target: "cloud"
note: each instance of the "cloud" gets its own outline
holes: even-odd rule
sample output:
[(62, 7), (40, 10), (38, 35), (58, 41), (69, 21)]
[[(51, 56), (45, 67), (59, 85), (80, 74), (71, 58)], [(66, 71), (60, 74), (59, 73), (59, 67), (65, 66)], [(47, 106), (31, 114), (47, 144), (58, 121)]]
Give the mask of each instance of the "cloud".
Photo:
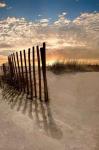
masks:
[(48, 23), (50, 21), (47, 19), (41, 19), (40, 22), (43, 23)]
[(41, 17), (43, 15), (39, 14), (38, 13), (38, 17)]
[(1, 55), (0, 56), (0, 64), (6, 63), (7, 61), (7, 56)]
[(67, 25), (71, 22), (68, 18), (67, 20), (65, 16), (68, 14), (65, 12), (61, 13), (63, 14), (58, 15), (58, 20), (54, 22), (54, 24), (60, 26)]
[(63, 12), (63, 13), (59, 15), (57, 20), (53, 21), (50, 22), (50, 19), (46, 18), (40, 20), (35, 22), (33, 21), (29, 22), (24, 18), (17, 18), (13, 17), (11, 18), (9, 17), (3, 20), (0, 20), (0, 51), (5, 50), (20, 50), (26, 48), (26, 49), (34, 45), (41, 44), (45, 41), (47, 44), (48, 53), (52, 53), (56, 50), (59, 54), (63, 51), (71, 57), (75, 56), (84, 57), (95, 57), (93, 58), (99, 57), (99, 13), (95, 12), (91, 13), (84, 13), (79, 16), (73, 20), (69, 20), (66, 16), (66, 12)]
[(1, 44), (0, 42), (0, 48), (3, 48), (1, 49), (6, 48), (12, 48), (13, 46), (13, 45), (5, 43), (6, 42), (2, 42)]
[(14, 50), (7, 50), (3, 51), (0, 51), (0, 55), (7, 56), (15, 52)]
[(81, 41), (82, 39), (84, 40), (85, 38), (86, 42), (86, 46), (87, 45), (91, 48), (95, 47), (93, 48), (96, 49), (94, 48), (99, 49), (99, 13), (83, 13), (85, 14), (81, 14), (81, 16), (77, 17), (73, 22), (77, 28), (78, 27), (81, 31)]
[(65, 12), (61, 13), (65, 16), (67, 13)]
[(42, 25), (43, 26), (47, 26), (49, 22), (49, 19), (41, 19), (40, 22)]
[(63, 13), (58, 15), (59, 18), (64, 17), (68, 14), (65, 12), (61, 12)]
[(7, 6), (6, 3), (2, 2), (0, 2), (0, 8), (3, 8)]

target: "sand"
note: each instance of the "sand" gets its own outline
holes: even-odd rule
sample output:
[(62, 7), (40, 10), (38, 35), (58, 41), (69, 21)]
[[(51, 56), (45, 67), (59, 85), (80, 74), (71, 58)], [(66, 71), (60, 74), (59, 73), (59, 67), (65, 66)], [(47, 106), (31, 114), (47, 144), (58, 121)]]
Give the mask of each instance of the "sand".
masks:
[(76, 73), (74, 74), (70, 73), (66, 74), (56, 75), (50, 72), (47, 72), (50, 102), (49, 105), (46, 105), (34, 100), (34, 102), (26, 99), (26, 96), (21, 93), (16, 93), (12, 90), (8, 88), (0, 88), (0, 150), (99, 150), (99, 73), (91, 72), (93, 73)]

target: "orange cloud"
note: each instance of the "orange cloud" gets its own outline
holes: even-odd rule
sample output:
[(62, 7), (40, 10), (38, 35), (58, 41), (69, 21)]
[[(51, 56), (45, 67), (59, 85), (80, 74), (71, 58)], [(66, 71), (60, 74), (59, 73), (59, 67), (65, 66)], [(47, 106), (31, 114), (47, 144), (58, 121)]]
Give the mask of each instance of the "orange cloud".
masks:
[(7, 56), (0, 55), (0, 65), (2, 65), (2, 64), (7, 62)]

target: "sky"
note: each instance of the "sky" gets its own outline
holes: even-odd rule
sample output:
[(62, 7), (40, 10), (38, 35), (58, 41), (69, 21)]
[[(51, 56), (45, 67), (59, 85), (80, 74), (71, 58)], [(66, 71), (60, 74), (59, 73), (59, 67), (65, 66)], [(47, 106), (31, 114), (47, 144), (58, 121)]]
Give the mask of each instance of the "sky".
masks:
[(50, 56), (57, 59), (68, 57), (73, 58), (88, 58), (99, 59), (99, 0), (0, 0), (0, 63), (4, 62), (6, 56), (12, 52), (16, 50), (22, 50), (31, 46), (34, 45), (40, 44), (45, 41), (46, 42), (48, 51)]

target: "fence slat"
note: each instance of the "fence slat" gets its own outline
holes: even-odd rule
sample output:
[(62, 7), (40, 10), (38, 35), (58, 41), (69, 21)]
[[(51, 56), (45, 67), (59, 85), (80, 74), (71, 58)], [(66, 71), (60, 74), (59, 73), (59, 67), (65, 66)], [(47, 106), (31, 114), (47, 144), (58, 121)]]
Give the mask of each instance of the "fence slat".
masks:
[(35, 51), (33, 46), (32, 50), (32, 54), (33, 62), (33, 76), (34, 84), (33, 82), (34, 87), (34, 91), (35, 97), (37, 97), (37, 93), (36, 84), (36, 74), (35, 70), (36, 72), (35, 67)]
[(8, 56), (8, 60), (9, 72), (10, 77), (11, 76), (11, 72), (10, 63), (10, 56)]
[(48, 100), (48, 90), (47, 83), (46, 70), (46, 49), (45, 45), (46, 47), (45, 43), (43, 43), (43, 47), (41, 48), (40, 49), (41, 56), (42, 68), (43, 77), (44, 87), (44, 97), (46, 103)]
[(18, 79), (18, 75), (16, 63), (15, 54), (13, 52), (13, 59), (15, 67), (15, 72), (16, 76), (15, 74), (16, 78), (16, 82)]
[(6, 82), (6, 68), (4, 63), (2, 66), (3, 68), (4, 79)]
[(24, 58), (25, 70), (26, 83), (27, 89), (27, 94), (29, 94), (29, 89), (28, 76), (27, 66), (26, 57), (26, 53), (24, 49), (23, 53), (24, 51)]
[(40, 60), (39, 47), (37, 45), (37, 55), (38, 67), (38, 74), (39, 86), (39, 99), (41, 100), (42, 99), (41, 90), (41, 73), (40, 64)]
[(13, 77), (15, 77), (15, 70), (13, 58), (13, 55), (12, 54), (10, 55), (12, 64), (13, 72)]
[(33, 100), (33, 91), (32, 80), (31, 69), (31, 65), (30, 52), (30, 47), (28, 50), (28, 58), (29, 68), (29, 72), (30, 84), (31, 97)]
[(13, 77), (11, 78), (13, 86), (15, 87), (16, 85), (16, 81), (15, 83), (16, 78), (15, 73), (15, 67), (14, 63), (13, 54), (9, 55), (11, 56), (12, 67), (13, 71)]
[(11, 58), (11, 54), (8, 58), (9, 63), (10, 75), (12, 79), (13, 77), (13, 68)]
[(19, 83), (19, 89), (22, 91), (21, 79), (21, 75), (20, 70), (19, 61), (18, 52), (16, 52), (17, 63), (18, 69), (18, 73), (19, 81), (18, 79)]
[(16, 81), (16, 71), (14, 59), (13, 54), (11, 54), (12, 58), (13, 66), (14, 74), (14, 78)]
[(22, 73), (21, 71), (22, 79), (22, 88), (25, 92), (25, 88), (24, 84), (25, 86), (24, 81), (24, 76), (23, 65), (22, 52), (21, 50), (20, 53), (20, 57), (21, 65), (21, 69)]
[[(18, 70), (16, 58), (14, 53), (13, 52), (13, 57), (15, 66), (16, 78), (16, 87), (20, 87), (19, 86), (19, 82), (20, 83), (19, 79)], [(18, 86), (17, 85), (18, 83)]]

